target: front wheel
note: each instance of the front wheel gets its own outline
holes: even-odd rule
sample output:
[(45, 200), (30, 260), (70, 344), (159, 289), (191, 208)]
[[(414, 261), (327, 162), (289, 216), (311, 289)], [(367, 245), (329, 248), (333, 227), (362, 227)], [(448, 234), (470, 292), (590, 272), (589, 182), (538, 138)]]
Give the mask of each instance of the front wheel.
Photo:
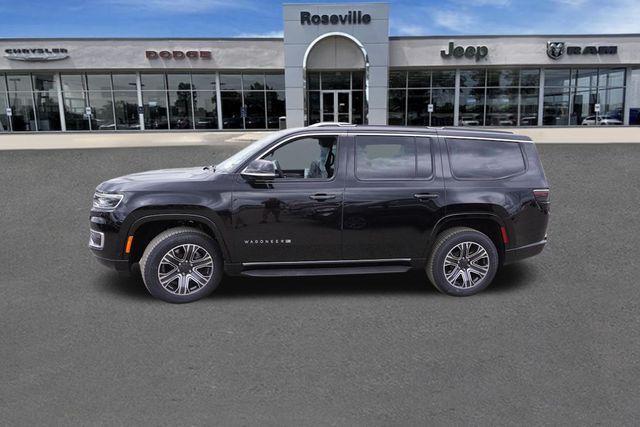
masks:
[(179, 227), (163, 231), (148, 244), (140, 261), (141, 274), (146, 288), (154, 296), (165, 301), (173, 303), (182, 303), (194, 301), (209, 295), (219, 284), (222, 277), (223, 262), (218, 244), (207, 234), (194, 228), (184, 227)]
[(437, 237), (427, 264), (426, 271), (429, 278), (433, 285), (440, 291), (447, 294), (457, 296), (467, 296), (475, 294), (486, 288), (492, 281), (497, 271), (499, 260), (497, 249), (491, 239), (486, 235), (474, 229), (463, 227), (456, 227), (444, 231)]

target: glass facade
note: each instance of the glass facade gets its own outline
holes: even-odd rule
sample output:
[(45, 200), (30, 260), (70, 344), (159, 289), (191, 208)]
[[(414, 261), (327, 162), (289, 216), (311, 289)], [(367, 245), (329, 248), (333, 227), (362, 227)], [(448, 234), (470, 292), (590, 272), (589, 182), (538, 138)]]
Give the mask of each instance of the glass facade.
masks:
[(41, 131), (138, 131), (144, 126), (144, 130), (243, 129), (278, 129), (280, 116), (285, 116), (284, 73), (218, 74), (214, 72), (206, 73), (61, 73), (39, 72), (37, 73), (9, 74), (0, 73), (0, 132)]
[(324, 71), (320, 72), (307, 72), (307, 121), (309, 125), (322, 121), (329, 122), (348, 122), (356, 124), (364, 124), (364, 99), (365, 80), (363, 71)]

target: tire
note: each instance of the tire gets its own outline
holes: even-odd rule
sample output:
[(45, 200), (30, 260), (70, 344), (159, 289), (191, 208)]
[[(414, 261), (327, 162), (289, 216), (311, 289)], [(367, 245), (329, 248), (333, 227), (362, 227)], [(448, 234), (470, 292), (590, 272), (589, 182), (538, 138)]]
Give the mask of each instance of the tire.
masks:
[(183, 303), (195, 301), (211, 294), (218, 286), (223, 275), (223, 260), (219, 246), (215, 240), (205, 233), (196, 229), (187, 227), (177, 227), (162, 232), (148, 244), (140, 261), (140, 269), (145, 286), (151, 295), (164, 301), (172, 303)]
[[(426, 270), (429, 279), (440, 292), (455, 296), (470, 296), (483, 290), (493, 281), (499, 265), (499, 256), (495, 245), (488, 236), (474, 229), (463, 227), (455, 227), (444, 231), (437, 236), (427, 263)], [(460, 250), (466, 250), (467, 256), (463, 256)], [(445, 266), (445, 259), (449, 256), (447, 262)], [(484, 277), (479, 273), (484, 272)]]

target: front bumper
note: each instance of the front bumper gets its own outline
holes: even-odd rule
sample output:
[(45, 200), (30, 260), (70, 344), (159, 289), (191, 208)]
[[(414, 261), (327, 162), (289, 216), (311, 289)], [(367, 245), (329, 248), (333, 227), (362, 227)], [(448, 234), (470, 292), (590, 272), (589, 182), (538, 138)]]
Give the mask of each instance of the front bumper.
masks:
[(508, 264), (519, 261), (523, 259), (531, 257), (537, 255), (542, 252), (547, 242), (547, 239), (545, 235), (545, 239), (541, 241), (530, 244), (516, 248), (509, 249), (505, 251), (505, 256), (503, 264)]
[(131, 268), (130, 264), (128, 260), (114, 259), (109, 259), (98, 256), (93, 250), (93, 253), (98, 262), (103, 265), (114, 269), (120, 273), (128, 274), (131, 272)]

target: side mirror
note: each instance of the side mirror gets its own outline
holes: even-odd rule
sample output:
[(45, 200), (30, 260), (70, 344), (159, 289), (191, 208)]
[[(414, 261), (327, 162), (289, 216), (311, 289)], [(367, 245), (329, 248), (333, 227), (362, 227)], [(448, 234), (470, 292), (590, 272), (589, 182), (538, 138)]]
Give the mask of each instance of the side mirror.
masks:
[(241, 177), (242, 176), (247, 179), (273, 179), (277, 177), (276, 167), (273, 161), (266, 160), (262, 159), (253, 160), (241, 173)]

